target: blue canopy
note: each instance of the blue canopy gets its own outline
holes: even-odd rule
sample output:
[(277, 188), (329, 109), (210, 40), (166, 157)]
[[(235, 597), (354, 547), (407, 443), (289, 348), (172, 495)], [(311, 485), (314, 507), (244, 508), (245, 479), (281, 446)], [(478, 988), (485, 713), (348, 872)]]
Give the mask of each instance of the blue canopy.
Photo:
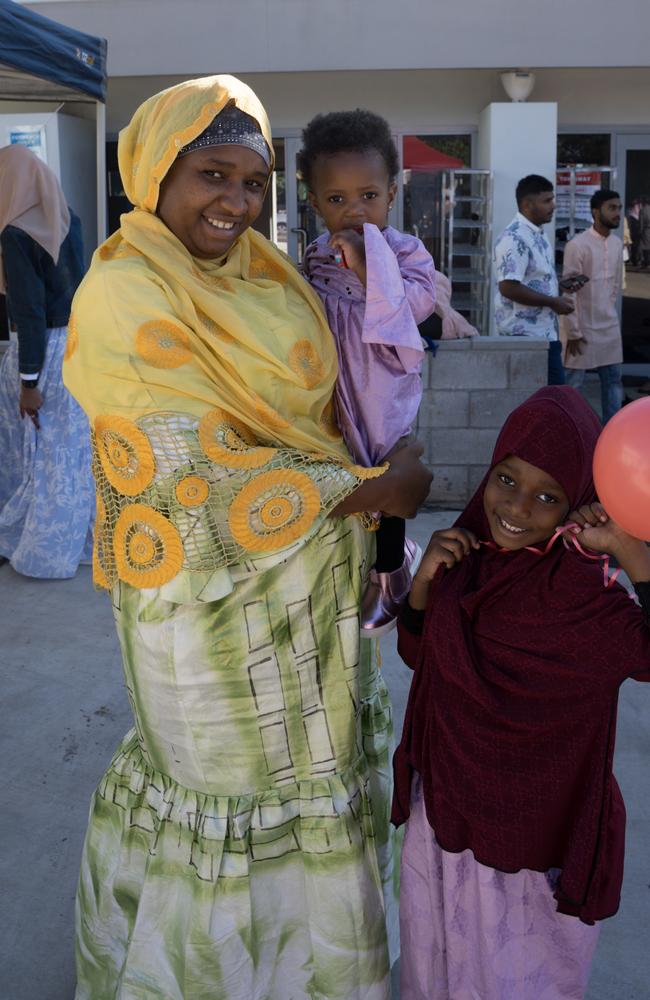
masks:
[[(106, 41), (60, 24), (10, 0), (0, 0), (0, 97), (42, 99), (51, 96), (55, 99), (83, 100), (82, 95), (106, 103)], [(49, 82), (40, 93), (35, 85), (39, 80)]]

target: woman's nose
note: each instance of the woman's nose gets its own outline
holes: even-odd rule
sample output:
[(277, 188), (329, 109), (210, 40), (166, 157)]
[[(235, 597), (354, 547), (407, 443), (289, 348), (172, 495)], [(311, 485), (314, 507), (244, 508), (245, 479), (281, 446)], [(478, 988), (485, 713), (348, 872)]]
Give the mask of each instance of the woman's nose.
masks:
[(240, 215), (244, 213), (246, 205), (245, 188), (239, 183), (234, 181), (222, 188), (220, 200), (223, 206), (233, 215)]

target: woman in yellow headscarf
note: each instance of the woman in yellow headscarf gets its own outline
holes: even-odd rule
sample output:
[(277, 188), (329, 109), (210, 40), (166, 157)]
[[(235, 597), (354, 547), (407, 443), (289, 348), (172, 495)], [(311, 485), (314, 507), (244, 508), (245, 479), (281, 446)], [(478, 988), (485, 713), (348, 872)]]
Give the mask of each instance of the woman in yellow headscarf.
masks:
[(254, 94), (233, 77), (219, 76), (184, 83), (146, 101), (120, 136), (119, 159), (125, 190), (136, 209), (122, 217), (120, 230), (100, 247), (74, 302), (64, 379), (92, 421), (98, 498), (94, 580), (111, 591), (136, 726), (118, 750), (93, 799), (77, 901), (78, 1000), (145, 997), (185, 1000), (385, 999), (388, 995), (387, 915), (382, 889), (392, 876), (387, 803), (390, 715), (385, 687), (377, 674), (374, 646), (359, 637), (358, 606), (373, 547), (363, 519), (346, 515), (371, 509), (412, 517), (430, 481), (412, 446), (399, 453), (388, 468), (365, 470), (352, 465), (332, 417), (331, 396), (337, 370), (334, 344), (317, 299), (287, 258), (250, 227), (261, 209), (273, 164), (269, 122)]

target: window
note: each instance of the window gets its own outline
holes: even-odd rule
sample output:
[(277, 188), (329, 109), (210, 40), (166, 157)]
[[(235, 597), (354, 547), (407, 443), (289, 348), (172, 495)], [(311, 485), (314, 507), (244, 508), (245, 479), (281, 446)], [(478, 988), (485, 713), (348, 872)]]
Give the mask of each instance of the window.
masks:
[(589, 165), (609, 165), (611, 161), (611, 137), (609, 133), (567, 133), (558, 135), (557, 144), (557, 164), (564, 165), (584, 164)]

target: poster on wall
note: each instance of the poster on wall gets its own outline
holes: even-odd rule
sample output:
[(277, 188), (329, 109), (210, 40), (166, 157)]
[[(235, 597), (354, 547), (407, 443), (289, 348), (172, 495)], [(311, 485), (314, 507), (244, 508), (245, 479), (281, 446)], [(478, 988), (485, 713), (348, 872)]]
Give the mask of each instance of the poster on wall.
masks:
[(21, 144), (28, 147), (34, 153), (45, 163), (47, 163), (46, 136), (44, 125), (18, 125), (9, 127), (8, 132), (8, 142), (10, 145), (15, 144)]
[[(573, 218), (575, 223), (584, 223), (591, 226), (592, 219), (590, 200), (592, 196), (602, 185), (602, 175), (600, 170), (588, 170), (575, 169), (575, 204)], [(558, 170), (556, 178), (556, 217), (560, 219), (571, 219), (572, 187), (571, 170)]]

